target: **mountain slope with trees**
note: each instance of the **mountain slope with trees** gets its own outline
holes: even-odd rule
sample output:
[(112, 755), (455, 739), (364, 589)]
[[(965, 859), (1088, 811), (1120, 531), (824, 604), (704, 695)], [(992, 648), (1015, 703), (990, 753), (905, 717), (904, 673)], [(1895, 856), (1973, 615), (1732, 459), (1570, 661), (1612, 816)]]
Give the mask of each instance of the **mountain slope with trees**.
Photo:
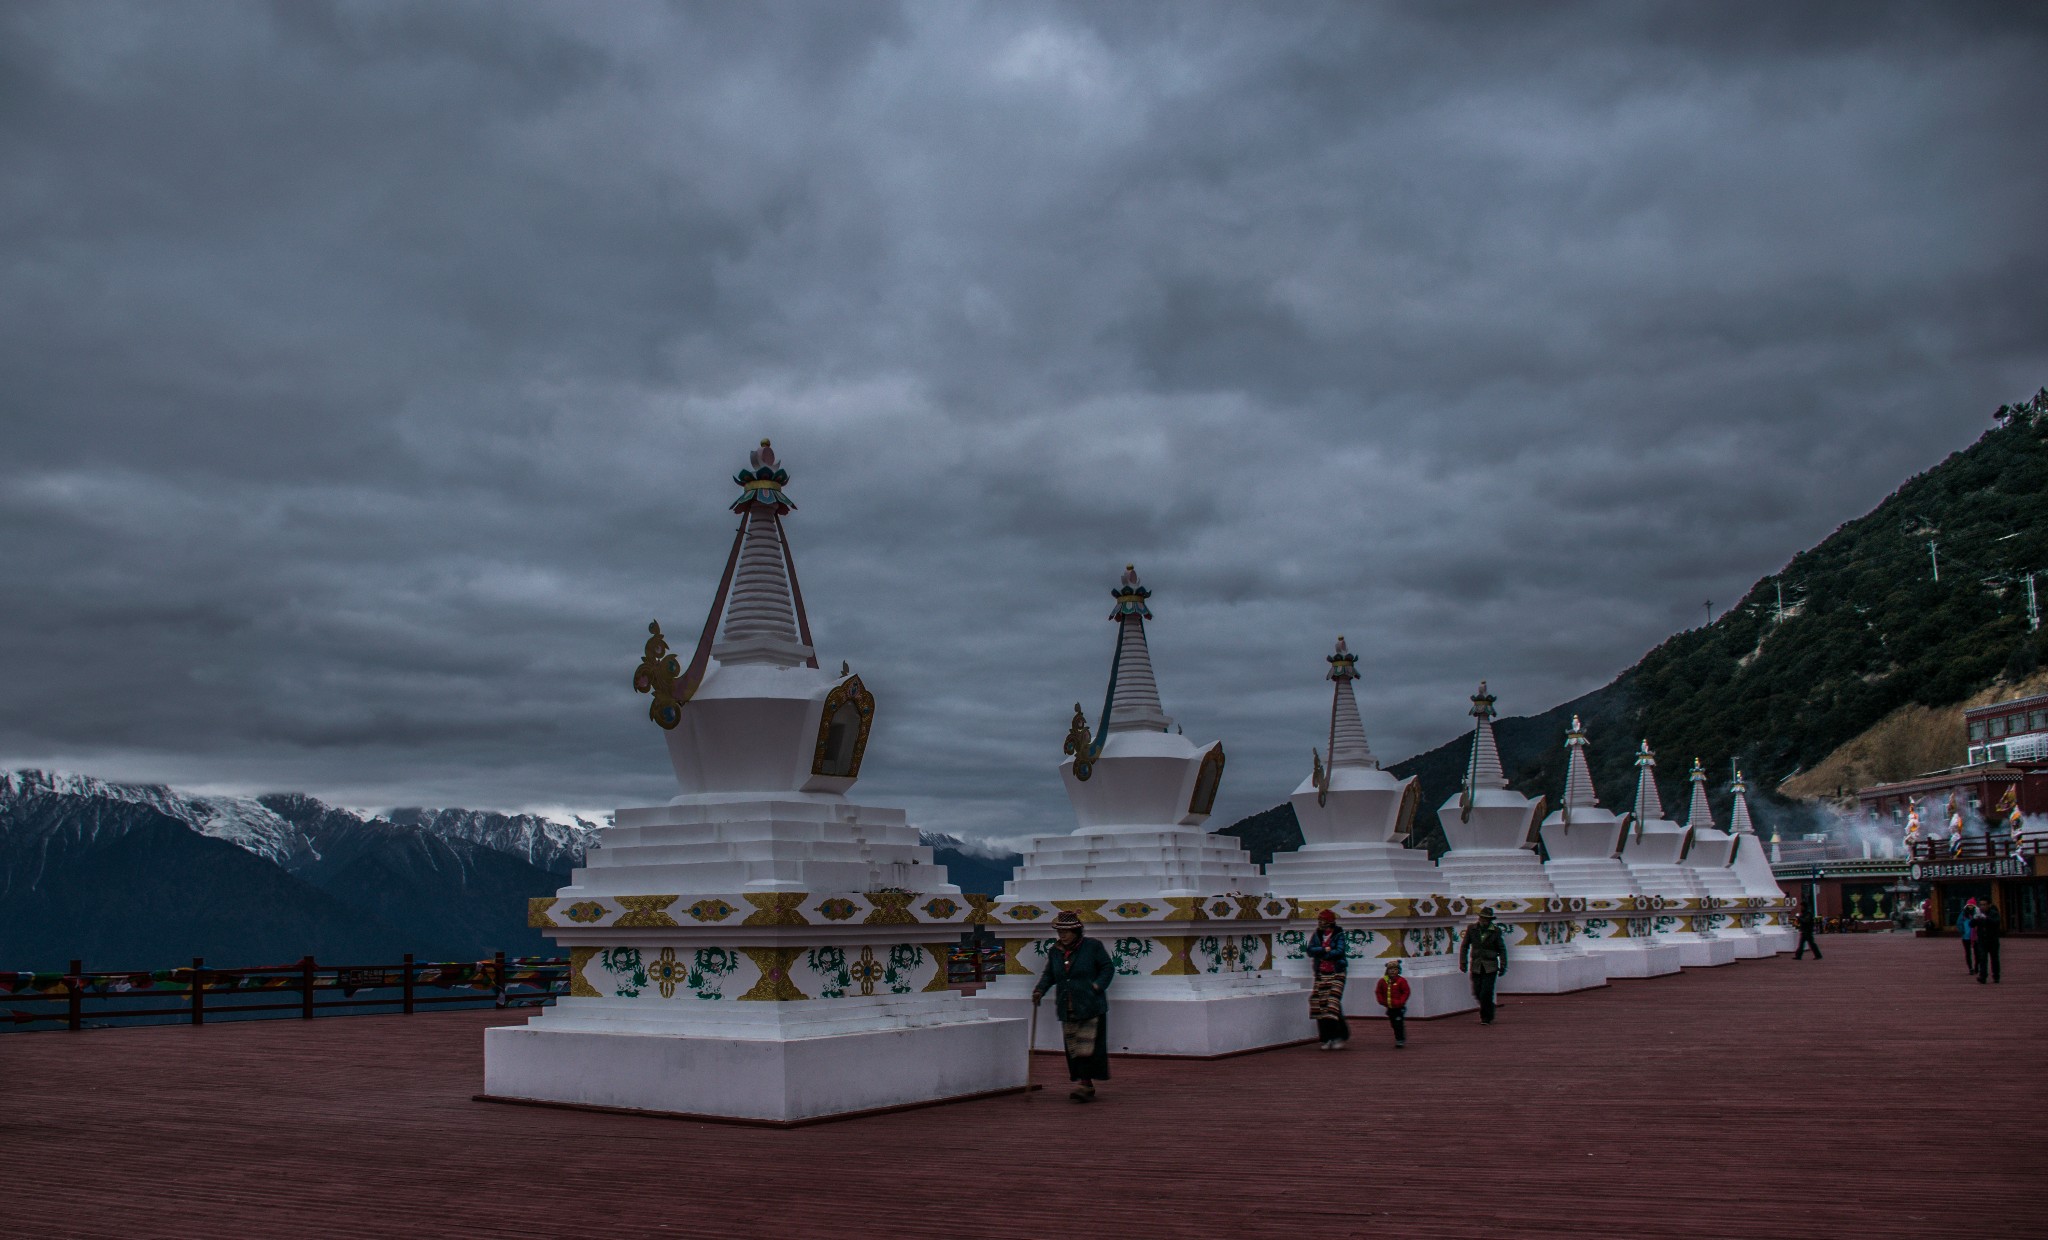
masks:
[[(1605, 804), (1621, 806), (1633, 795), (1635, 746), (1646, 737), (1660, 757), (1659, 775), (1666, 807), (1686, 805), (1692, 759), (1705, 762), (1717, 812), (1726, 815), (1731, 762), (1747, 774), (1759, 819), (1809, 821), (1806, 808), (1778, 794), (1780, 787), (1907, 706), (1945, 709), (2001, 686), (2018, 686), (2048, 662), (2048, 630), (2029, 629), (2027, 575), (2041, 572), (2035, 590), (2048, 607), (2048, 388), (2023, 405), (2000, 407), (1993, 427), (1975, 443), (1908, 481), (1870, 513), (1850, 522), (1752, 587), (1739, 603), (1710, 624), (1673, 635), (1606, 686), (1540, 714), (1497, 720), (1496, 732), (1510, 785), (1527, 795), (1559, 796), (1565, 777), (1564, 732), (1576, 714), (1590, 731), (1592, 772)], [(1416, 842), (1442, 847), (1433, 810), (1460, 788), (1469, 751), (1469, 733), (1387, 769), (1423, 781)], [(1299, 833), (1285, 805), (1224, 829), (1258, 849), (1299, 847)]]

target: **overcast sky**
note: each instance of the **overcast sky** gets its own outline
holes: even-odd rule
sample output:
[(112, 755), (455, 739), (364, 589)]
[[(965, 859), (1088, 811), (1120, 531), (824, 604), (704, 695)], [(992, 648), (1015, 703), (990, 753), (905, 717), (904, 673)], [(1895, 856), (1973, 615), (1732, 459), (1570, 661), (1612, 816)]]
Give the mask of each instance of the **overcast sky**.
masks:
[(1457, 734), (1480, 676), (1517, 715), (1587, 691), (1988, 427), (1993, 408), (2048, 383), (2047, 40), (2039, 6), (1783, 5), (714, 4), (110, 5), (70, 0), (0, 10), (0, 761), (222, 790), (301, 789), (344, 804), (608, 809), (674, 794), (660, 735), (629, 685), (649, 617), (690, 645), (731, 541), (732, 472), (765, 434), (792, 471), (790, 533), (822, 658), (850, 660), (881, 701), (858, 797), (908, 807), (926, 828), (997, 838), (1072, 827), (1054, 765), (1076, 699), (1098, 709), (1114, 638), (1108, 589), (1131, 560), (1154, 590), (1153, 651), (1167, 711), (1231, 756), (1213, 826), (1280, 801), (1328, 726), (1324, 656), (1340, 631), (1359, 654), (1367, 734), (1388, 763)]

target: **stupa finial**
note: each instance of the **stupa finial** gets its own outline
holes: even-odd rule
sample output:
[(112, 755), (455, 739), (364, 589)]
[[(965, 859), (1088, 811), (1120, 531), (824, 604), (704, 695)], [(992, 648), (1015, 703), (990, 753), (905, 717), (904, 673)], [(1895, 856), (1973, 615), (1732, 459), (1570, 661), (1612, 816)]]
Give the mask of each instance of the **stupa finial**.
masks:
[(763, 438), (758, 448), (749, 452), (749, 467), (734, 474), (734, 481), (743, 488), (743, 494), (731, 504), (733, 512), (745, 512), (754, 507), (759, 507), (773, 512), (777, 516), (785, 515), (796, 507), (782, 490), (790, 478), (787, 470), (779, 466), (770, 439)]
[(1151, 591), (1142, 585), (1134, 565), (1127, 564), (1117, 587), (1111, 590), (1117, 605), (1108, 619), (1117, 622), (1134, 615), (1141, 619), (1151, 619), (1152, 615), (1147, 604)]

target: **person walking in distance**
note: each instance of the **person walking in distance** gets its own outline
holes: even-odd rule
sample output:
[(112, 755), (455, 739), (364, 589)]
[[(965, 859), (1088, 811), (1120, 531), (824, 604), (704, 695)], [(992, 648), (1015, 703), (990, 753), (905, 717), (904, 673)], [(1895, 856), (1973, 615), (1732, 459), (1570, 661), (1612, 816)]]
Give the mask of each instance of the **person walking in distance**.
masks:
[(1796, 921), (1799, 936), (1795, 952), (1795, 960), (1802, 959), (1805, 953), (1810, 947), (1817, 962), (1823, 957), (1815, 937), (1816, 919), (1809, 904), (1801, 904)]
[(1478, 1002), (1482, 1025), (1494, 1023), (1496, 1009), (1495, 996), (1496, 985), (1507, 969), (1508, 957), (1505, 932), (1495, 921), (1492, 907), (1480, 908), (1478, 922), (1466, 934), (1460, 949), (1460, 969), (1469, 973), (1474, 996)]
[(2000, 945), (2002, 934), (2002, 917), (1996, 905), (1988, 901), (1978, 906), (1974, 927), (1973, 940), (1976, 952), (1976, 977), (1981, 985), (1987, 981), (1996, 982), (2000, 980)]
[(1052, 924), (1058, 938), (1047, 954), (1047, 965), (1031, 996), (1036, 1006), (1050, 990), (1056, 994), (1055, 1012), (1061, 1023), (1070, 1078), (1076, 1084), (1068, 1096), (1077, 1103), (1095, 1100), (1095, 1081), (1109, 1079), (1106, 1022), (1107, 1007), (1106, 990), (1114, 978), (1114, 965), (1101, 942), (1085, 937), (1082, 919), (1070, 909), (1057, 914)]
[(1310, 1017), (1317, 1022), (1322, 1051), (1342, 1050), (1350, 1034), (1343, 1007), (1348, 965), (1348, 945), (1345, 933), (1338, 925), (1334, 911), (1326, 908), (1318, 913), (1318, 927), (1307, 936), (1304, 950), (1311, 964), (1312, 982), (1309, 1000)]
[(1385, 1008), (1397, 1049), (1405, 1048), (1405, 1009), (1411, 993), (1410, 983), (1403, 976), (1401, 963), (1397, 960), (1387, 962), (1383, 976), (1375, 985), (1375, 1000)]
[(1956, 920), (1958, 935), (1962, 942), (1966, 963), (1966, 971), (1974, 973), (1978, 970), (1974, 938), (1976, 917), (1978, 906), (1975, 898), (1970, 898), (1965, 903)]

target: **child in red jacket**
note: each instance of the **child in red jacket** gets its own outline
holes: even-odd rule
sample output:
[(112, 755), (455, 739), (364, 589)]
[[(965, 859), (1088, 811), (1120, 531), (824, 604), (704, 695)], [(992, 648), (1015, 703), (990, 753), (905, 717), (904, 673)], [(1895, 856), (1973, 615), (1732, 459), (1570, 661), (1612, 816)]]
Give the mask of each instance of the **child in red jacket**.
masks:
[(1375, 984), (1375, 1000), (1384, 1007), (1394, 1035), (1396, 1049), (1405, 1048), (1405, 1009), (1411, 993), (1410, 983), (1403, 976), (1399, 961), (1390, 961), (1385, 967), (1385, 976)]

